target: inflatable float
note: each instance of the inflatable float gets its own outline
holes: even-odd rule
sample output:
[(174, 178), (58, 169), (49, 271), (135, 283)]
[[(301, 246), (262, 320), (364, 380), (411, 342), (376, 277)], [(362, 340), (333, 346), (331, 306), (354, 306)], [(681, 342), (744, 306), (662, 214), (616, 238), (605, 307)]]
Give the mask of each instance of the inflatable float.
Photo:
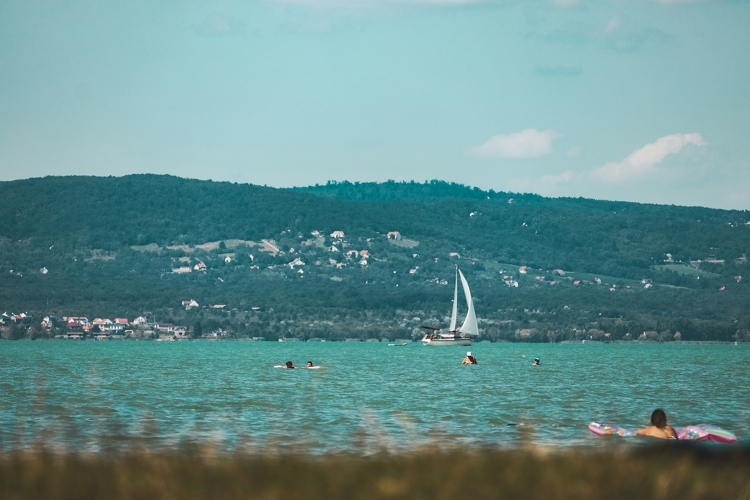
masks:
[[(683, 427), (674, 427), (679, 440), (706, 441), (711, 441), (721, 443), (736, 443), (737, 439), (733, 433), (716, 426), (708, 424), (700, 424)], [(624, 428), (618, 425), (593, 422), (588, 427), (591, 432), (598, 435), (613, 435), (625, 437), (636, 436), (636, 430)]]

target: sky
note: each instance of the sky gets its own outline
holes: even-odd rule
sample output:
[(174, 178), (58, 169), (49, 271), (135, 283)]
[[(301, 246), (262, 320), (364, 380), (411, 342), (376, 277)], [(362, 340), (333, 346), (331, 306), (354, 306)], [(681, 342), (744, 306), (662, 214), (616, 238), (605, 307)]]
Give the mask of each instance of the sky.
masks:
[(284, 187), (339, 181), (442, 180), (501, 191), (750, 210), (750, 0), (357, 0), (71, 1), (0, 0), (0, 181), (51, 175), (117, 175), (148, 173)]

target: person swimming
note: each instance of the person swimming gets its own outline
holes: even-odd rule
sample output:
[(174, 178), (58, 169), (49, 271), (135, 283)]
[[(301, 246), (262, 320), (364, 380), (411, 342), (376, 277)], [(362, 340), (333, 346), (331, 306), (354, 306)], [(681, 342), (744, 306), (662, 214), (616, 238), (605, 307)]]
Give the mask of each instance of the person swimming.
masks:
[(308, 361), (307, 363), (307, 367), (310, 368), (314, 366), (312, 361)]
[(296, 367), (294, 366), (292, 361), (287, 361), (285, 364), (284, 369), (296, 369)]
[(533, 364), (535, 366), (539, 366), (540, 364), (540, 362), (539, 358), (535, 358)]
[(466, 357), (462, 360), (462, 364), (478, 364), (477, 359), (473, 356), (472, 356), (471, 352), (466, 352)]
[(667, 418), (665, 412), (661, 409), (657, 409), (652, 412), (650, 422), (652, 426), (635, 431), (637, 435), (649, 436), (664, 439), (677, 439), (677, 434), (673, 427), (667, 425)]

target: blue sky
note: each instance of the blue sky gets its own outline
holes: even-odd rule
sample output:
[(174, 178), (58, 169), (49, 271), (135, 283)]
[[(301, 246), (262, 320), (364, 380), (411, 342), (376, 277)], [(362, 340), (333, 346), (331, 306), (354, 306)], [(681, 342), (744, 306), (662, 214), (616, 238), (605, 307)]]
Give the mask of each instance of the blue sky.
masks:
[(284, 187), (338, 180), (364, 181), (444, 179), (489, 189), (645, 202), (750, 209), (750, 1), (565, 0), (329, 0), (54, 2), (0, 0), (0, 181), (49, 175), (118, 175), (147, 172)]

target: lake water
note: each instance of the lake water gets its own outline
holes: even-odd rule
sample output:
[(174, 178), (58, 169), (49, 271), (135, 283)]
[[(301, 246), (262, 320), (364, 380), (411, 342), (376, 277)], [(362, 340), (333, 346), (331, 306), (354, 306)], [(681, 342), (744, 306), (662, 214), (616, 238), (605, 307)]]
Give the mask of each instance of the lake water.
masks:
[[(604, 447), (627, 439), (598, 437), (587, 430), (590, 421), (604, 421), (632, 427), (645, 426), (654, 407), (664, 407), (672, 426), (711, 422), (736, 433), (741, 442), (750, 443), (750, 345), (604, 344), (476, 344), (470, 348), (480, 364), (466, 367), (459, 364), (467, 349), (458, 347), (424, 347), (416, 342), (403, 347), (390, 347), (382, 343), (148, 342), (0, 341), (0, 450), (23, 448), (43, 442), (48, 448), (98, 452), (139, 445), (153, 450), (172, 449), (186, 443), (212, 444), (218, 451), (280, 452), (297, 451), (308, 453), (406, 451), (425, 445), (511, 447), (528, 445)], [(285, 370), (272, 368), (290, 359), (300, 366), (310, 359), (324, 368), (318, 370)], [(531, 366), (534, 357), (541, 358), (541, 366)]]

